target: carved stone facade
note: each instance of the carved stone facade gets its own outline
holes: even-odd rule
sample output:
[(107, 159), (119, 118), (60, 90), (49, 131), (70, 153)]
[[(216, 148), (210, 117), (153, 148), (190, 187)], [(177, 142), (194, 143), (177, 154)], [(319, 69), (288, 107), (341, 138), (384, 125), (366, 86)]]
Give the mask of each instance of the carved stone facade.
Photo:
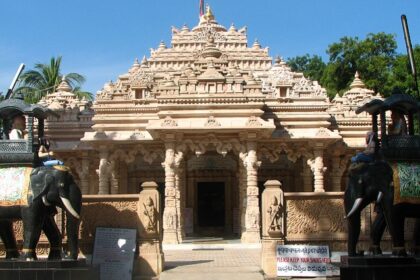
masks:
[[(238, 29), (234, 26), (227, 28), (219, 24), (211, 12), (201, 18), (199, 24), (193, 28), (172, 28), (172, 39), (169, 47), (163, 42), (140, 62), (136, 59), (130, 69), (113, 81), (106, 83), (98, 93), (94, 104), (76, 98), (69, 85), (63, 82), (55, 93), (49, 95), (40, 102), (58, 113), (59, 117), (50, 117), (46, 124), (46, 133), (57, 156), (70, 166), (84, 194), (117, 194), (138, 193), (141, 183), (152, 180), (158, 183), (163, 205), (163, 241), (167, 243), (180, 243), (186, 235), (185, 228), (192, 228), (192, 235), (204, 230), (201, 211), (206, 196), (217, 195), (205, 192), (204, 183), (215, 182), (224, 190), (218, 193), (221, 220), (223, 234), (236, 234), (245, 242), (260, 242), (261, 230), (261, 215), (260, 195), (264, 181), (271, 179), (280, 180), (284, 192), (327, 192), (344, 190), (343, 180), (350, 156), (362, 147), (364, 135), (370, 128), (370, 119), (365, 115), (359, 116), (354, 113), (356, 108), (373, 97), (373, 91), (367, 90), (357, 74), (349, 91), (331, 101), (327, 98), (326, 91), (315, 81), (308, 80), (302, 73), (293, 72), (283, 59), (270, 57), (268, 51), (257, 42), (249, 47), (245, 28)], [(218, 226), (209, 226), (209, 232), (220, 230)], [(184, 220), (184, 213), (188, 213), (190, 220)]]

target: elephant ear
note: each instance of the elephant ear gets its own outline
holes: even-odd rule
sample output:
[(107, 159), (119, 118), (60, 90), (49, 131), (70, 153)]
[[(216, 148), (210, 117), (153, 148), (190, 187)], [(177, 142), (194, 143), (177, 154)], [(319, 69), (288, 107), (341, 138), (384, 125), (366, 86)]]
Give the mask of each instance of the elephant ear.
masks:
[(31, 193), (28, 197), (28, 203), (31, 203), (30, 204), (35, 200), (41, 197), (48, 192), (49, 186), (53, 183), (54, 179), (53, 175), (46, 171), (47, 170), (43, 170), (36, 173), (38, 174), (33, 174), (31, 177), (31, 181), (30, 185)]

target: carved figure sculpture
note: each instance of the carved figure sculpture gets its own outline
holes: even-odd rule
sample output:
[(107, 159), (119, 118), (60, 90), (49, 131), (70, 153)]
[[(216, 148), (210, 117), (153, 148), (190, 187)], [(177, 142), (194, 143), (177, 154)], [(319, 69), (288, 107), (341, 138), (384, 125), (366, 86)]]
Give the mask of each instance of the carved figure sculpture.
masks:
[[(78, 233), (81, 208), (81, 200), (82, 196), (79, 188), (67, 168), (62, 166), (56, 167), (40, 167), (35, 169), (24, 167), (0, 168), (0, 177), (2, 181), (0, 187), (8, 183), (7, 187), (7, 191), (2, 191), (0, 195), (0, 236), (5, 246), (7, 259), (17, 258), (19, 256), (14, 235), (12, 224), (13, 220), (22, 220), (23, 224), (23, 249), (21, 257), (27, 260), (33, 260), (37, 259), (35, 249), (40, 237), (41, 231), (44, 231), (50, 243), (51, 247), (48, 258), (51, 259), (61, 259), (61, 235), (54, 220), (57, 206), (66, 211), (67, 215), (66, 229), (68, 238), (69, 259), (77, 259), (78, 253)], [(20, 175), (22, 180), (16, 179), (16, 182), (10, 182), (11, 178), (18, 178)], [(18, 183), (22, 183), (22, 189), (17, 188)], [(8, 179), (9, 182), (4, 182)]]
[(156, 209), (154, 205), (154, 203), (151, 197), (148, 197), (146, 204), (143, 204), (144, 208), (144, 214), (147, 218), (148, 222), (147, 221), (146, 231), (149, 232), (155, 232), (156, 230)]
[(281, 224), (280, 220), (281, 216), (280, 210), (280, 206), (278, 202), (278, 200), (276, 196), (273, 196), (272, 199), (271, 204), (268, 209), (267, 212), (269, 213), (270, 217), (269, 229), (268, 230), (269, 232), (273, 232), (280, 231), (281, 229)]
[[(393, 247), (393, 254), (402, 256), (406, 255), (404, 244), (404, 222), (406, 217), (415, 217), (420, 218), (420, 204), (406, 202), (394, 204), (394, 191), (393, 170), (389, 164), (385, 162), (376, 162), (369, 164), (360, 164), (356, 167), (351, 168), (349, 176), (349, 182), (344, 197), (344, 201), (346, 216), (348, 223), (348, 252), (349, 256), (353, 256), (357, 255), (356, 248), (360, 232), (360, 219), (361, 211), (368, 205), (373, 202), (377, 203), (378, 214), (372, 226), (371, 233), (372, 250), (374, 254), (380, 254), (381, 250), (379, 246), (386, 224), (392, 237)], [(414, 240), (416, 248), (420, 243), (420, 223), (417, 221)]]

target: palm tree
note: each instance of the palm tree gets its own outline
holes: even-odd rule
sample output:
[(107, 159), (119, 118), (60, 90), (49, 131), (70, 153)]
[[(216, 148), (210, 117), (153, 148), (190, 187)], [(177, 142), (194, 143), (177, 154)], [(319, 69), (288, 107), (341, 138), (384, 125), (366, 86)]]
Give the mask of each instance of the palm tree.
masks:
[[(76, 86), (73, 88), (73, 92), (79, 100), (80, 99), (86, 98), (84, 99), (91, 101), (93, 100), (93, 98), (92, 94), (93, 93), (82, 90), (80, 86)], [(66, 77), (67, 79), (67, 76)]]
[[(49, 93), (55, 92), (63, 77), (60, 72), (62, 57), (58, 56), (58, 58), (52, 57), (49, 64), (45, 64), (39, 63), (35, 64), (34, 69), (24, 72), (20, 78), (19, 87), (14, 91), (23, 93), (27, 102), (32, 103), (36, 103), (44, 96)], [(69, 73), (65, 75), (65, 79), (75, 91), (76, 96), (81, 97), (83, 96), (90, 100), (94, 99), (92, 93), (83, 91), (81, 89), (81, 84), (85, 83), (85, 78), (81, 75), (77, 73)]]

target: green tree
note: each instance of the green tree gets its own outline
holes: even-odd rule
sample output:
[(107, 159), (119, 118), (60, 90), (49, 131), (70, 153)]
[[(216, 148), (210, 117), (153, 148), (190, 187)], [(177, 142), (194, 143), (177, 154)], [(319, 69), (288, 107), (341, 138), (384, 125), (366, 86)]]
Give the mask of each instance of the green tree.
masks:
[(390, 77), (392, 72), (392, 67), (396, 58), (396, 51), (397, 45), (394, 35), (381, 32), (376, 34), (369, 33), (363, 41), (356, 37), (342, 37), (339, 42), (331, 44), (328, 48), (327, 53), (329, 56), (329, 60), (320, 83), (328, 90), (330, 95), (346, 90), (353, 79), (355, 71), (358, 71), (368, 87), (377, 92), (387, 95), (391, 93)]
[(81, 87), (82, 86), (76, 86), (73, 88), (73, 92), (79, 100), (80, 99), (86, 98), (84, 99), (88, 100), (93, 100), (93, 97), (91, 92), (84, 91)]
[[(61, 68), (62, 56), (56, 57), (58, 58), (52, 57), (49, 64), (45, 64), (39, 63), (35, 64), (34, 69), (24, 72), (20, 78), (19, 83), (19, 87), (14, 91), (23, 93), (27, 102), (36, 103), (46, 94), (54, 92), (62, 80)], [(81, 75), (77, 73), (69, 73), (65, 75), (66, 81), (77, 91), (75, 92), (77, 96), (84, 96), (91, 101), (93, 97), (92, 93), (81, 91), (80, 86), (85, 82), (85, 78)]]
[[(414, 95), (418, 94), (419, 91), (415, 92), (415, 82), (411, 72), (407, 55), (397, 55), (392, 68), (392, 74), (390, 78), (390, 82), (389, 83), (391, 88), (391, 92), (399, 93), (406, 93)], [(413, 53), (417, 70), (417, 80), (420, 81), (420, 45), (416, 45), (413, 49)]]
[(326, 65), (323, 61), (321, 57), (317, 55), (313, 55), (312, 58), (309, 54), (305, 54), (307, 55), (293, 57), (287, 59), (287, 63), (293, 71), (302, 72), (304, 76), (312, 80), (316, 81), (320, 81), (323, 75)]

